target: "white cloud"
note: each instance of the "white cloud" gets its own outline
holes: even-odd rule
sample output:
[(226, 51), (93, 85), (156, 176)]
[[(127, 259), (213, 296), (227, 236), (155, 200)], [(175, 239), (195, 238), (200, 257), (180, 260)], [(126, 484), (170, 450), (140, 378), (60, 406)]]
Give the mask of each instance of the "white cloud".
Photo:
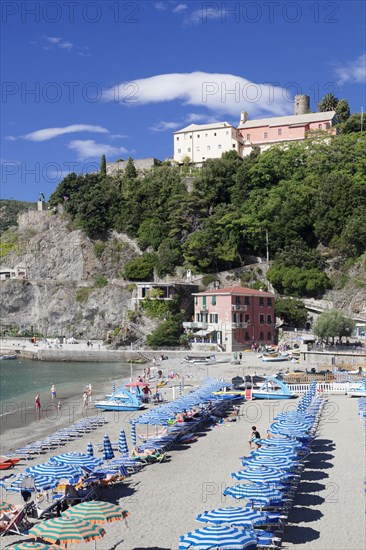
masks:
[(180, 127), (182, 123), (175, 122), (171, 122), (161, 121), (154, 126), (147, 128), (151, 131), (156, 133), (161, 132), (163, 132), (169, 130), (174, 130)]
[(128, 135), (118, 134), (112, 134), (108, 136), (106, 136), (110, 139), (115, 139), (126, 138), (130, 137)]
[(85, 124), (75, 124), (64, 127), (49, 128), (38, 130), (20, 137), (26, 140), (39, 142), (40, 141), (44, 141), (58, 137), (65, 134), (80, 132), (87, 132), (106, 133), (110, 132), (108, 130), (100, 126), (91, 125)]
[(77, 152), (78, 160), (81, 160), (89, 158), (100, 158), (102, 154), (108, 155), (110, 156), (117, 155), (121, 153), (128, 153), (127, 149), (123, 147), (115, 147), (108, 144), (103, 144), (97, 143), (93, 140), (73, 140), (68, 144), (68, 148)]
[(43, 40), (48, 44), (44, 46), (43, 45), (43, 49), (47, 50), (55, 48), (59, 48), (71, 52), (74, 46), (72, 42), (64, 40), (61, 37), (43, 36)]
[[(191, 73), (175, 73), (158, 75), (130, 82), (123, 82), (103, 92), (103, 100), (120, 103), (126, 106), (134, 106), (179, 100), (185, 105), (192, 105), (202, 107), (214, 112), (216, 119), (224, 114), (233, 115), (239, 118), (240, 112), (246, 110), (251, 117), (258, 114), (282, 116), (293, 112), (293, 103), (286, 90), (269, 83), (261, 84), (254, 83), (240, 76), (230, 74), (208, 73), (198, 71)], [(131, 86), (134, 90), (132, 98)], [(133, 101), (127, 101), (131, 97)]]
[(190, 115), (189, 113), (185, 119), (187, 123), (194, 123), (204, 121), (208, 122), (207, 121), (207, 115), (194, 113), (190, 113)]
[(179, 4), (173, 10), (172, 9), (173, 13), (178, 13), (178, 14), (183, 12), (188, 9), (188, 6), (185, 4)]
[(8, 141), (16, 141), (17, 138), (14, 136), (9, 136), (11, 135), (7, 136), (4, 138)]
[[(223, 3), (220, 7), (220, 5), (216, 3), (212, 3), (204, 7), (203, 6), (199, 9), (194, 10), (189, 14), (184, 13), (184, 17), (183, 21), (184, 25), (197, 25), (201, 23), (207, 23), (214, 20), (221, 19), (224, 23), (226, 20), (226, 10)], [(232, 15), (229, 11), (228, 16)]]
[(159, 11), (163, 11), (167, 9), (167, 5), (162, 1), (161, 1), (154, 3), (154, 7)]
[(364, 83), (366, 79), (366, 54), (361, 54), (358, 58), (343, 65), (336, 67), (335, 72), (338, 78), (339, 83), (342, 84), (348, 81), (351, 81), (355, 83)]

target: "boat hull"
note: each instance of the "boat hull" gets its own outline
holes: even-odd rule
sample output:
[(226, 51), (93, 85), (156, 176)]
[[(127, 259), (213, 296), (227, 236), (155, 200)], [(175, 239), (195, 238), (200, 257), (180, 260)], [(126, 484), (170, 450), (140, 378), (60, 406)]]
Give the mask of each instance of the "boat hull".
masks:
[(252, 398), (257, 399), (270, 399), (275, 400), (282, 399), (280, 400), (287, 399), (291, 399), (296, 397), (298, 396), (294, 395), (276, 394), (275, 392), (271, 393), (269, 392), (267, 393), (255, 392), (256, 391), (252, 392)]
[(137, 406), (132, 405), (128, 404), (125, 405), (121, 403), (105, 402), (98, 402), (95, 404), (95, 408), (107, 411), (130, 411), (139, 410), (143, 408), (143, 405)]

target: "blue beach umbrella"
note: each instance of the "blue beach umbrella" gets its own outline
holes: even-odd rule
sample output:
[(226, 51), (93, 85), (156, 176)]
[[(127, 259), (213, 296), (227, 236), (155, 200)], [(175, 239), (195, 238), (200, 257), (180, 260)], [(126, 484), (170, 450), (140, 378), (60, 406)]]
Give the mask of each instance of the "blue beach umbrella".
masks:
[(236, 528), (227, 526), (216, 526), (208, 526), (188, 533), (180, 537), (179, 542), (179, 550), (184, 550), (193, 547), (197, 547), (201, 550), (206, 550), (220, 548), (227, 548), (231, 550), (246, 550), (257, 548), (257, 541), (255, 536), (252, 532), (240, 530)]
[(245, 498), (266, 504), (275, 501), (280, 500), (283, 496), (281, 492), (271, 486), (262, 484), (263, 485), (247, 484), (238, 484), (240, 485), (233, 486), (226, 489), (223, 493), (225, 495), (231, 496), (237, 499)]
[(286, 470), (293, 469), (299, 466), (299, 462), (293, 460), (286, 457), (268, 456), (257, 456), (252, 458), (248, 459), (242, 461), (243, 466), (256, 467), (260, 466), (263, 467), (269, 467), (273, 468), (277, 470)]
[[(29, 478), (27, 477), (33, 478), (34, 486), (37, 491), (41, 491), (55, 488), (58, 484), (58, 480), (49, 476), (40, 475), (34, 474), (19, 474), (16, 480), (12, 483), (10, 487), (12, 491), (21, 491), (24, 479)], [(32, 489), (28, 489), (26, 490), (32, 491)]]
[(34, 474), (38, 474), (50, 477), (54, 479), (70, 479), (76, 476), (80, 476), (82, 474), (82, 470), (78, 467), (74, 466), (70, 464), (63, 464), (55, 462), (50, 462), (37, 465), (29, 467), (24, 471), (27, 473)]
[(135, 447), (136, 445), (137, 440), (136, 427), (134, 423), (132, 423), (131, 426), (131, 438), (133, 446)]
[(126, 439), (126, 435), (124, 429), (121, 429), (119, 437), (118, 448), (119, 446), (119, 452), (122, 454), (127, 454), (128, 452), (128, 448)]
[(273, 447), (261, 447), (256, 451), (252, 452), (252, 456), (286, 456), (289, 458), (294, 458), (294, 459), (298, 458), (298, 456), (296, 452), (292, 449), (287, 447), (275, 446), (271, 446)]
[(258, 526), (265, 525), (268, 521), (266, 513), (239, 507), (225, 507), (209, 511), (207, 511), (197, 516), (196, 520), (203, 523), (208, 523), (221, 524), (225, 523), (236, 526), (251, 528)]
[(75, 466), (81, 467), (82, 468), (93, 469), (98, 466), (102, 464), (102, 460), (98, 458), (92, 457), (87, 454), (76, 452), (72, 452), (64, 454), (59, 455), (50, 458), (51, 463), (52, 462), (63, 464), (69, 464)]
[(286, 473), (280, 471), (273, 468), (261, 467), (246, 466), (245, 469), (232, 473), (231, 476), (239, 480), (247, 480), (256, 483), (274, 484), (284, 480), (289, 477)]
[(107, 434), (104, 435), (103, 444), (103, 460), (106, 461), (110, 460), (111, 459), (115, 457), (114, 452), (113, 452), (110, 440)]
[(94, 451), (93, 446), (91, 442), (89, 442), (87, 446), (87, 455), (91, 457), (94, 457)]

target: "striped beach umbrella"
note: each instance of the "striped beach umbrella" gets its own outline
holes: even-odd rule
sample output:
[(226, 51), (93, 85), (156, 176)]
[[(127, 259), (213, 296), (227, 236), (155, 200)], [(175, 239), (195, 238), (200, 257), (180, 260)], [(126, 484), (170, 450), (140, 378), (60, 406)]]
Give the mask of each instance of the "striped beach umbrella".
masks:
[(19, 474), (16, 478), (11, 485), (11, 490), (20, 492), (24, 486), (24, 480), (27, 478), (32, 478), (34, 487), (30, 487), (26, 486), (26, 490), (32, 492), (33, 492), (35, 488), (36, 491), (41, 491), (55, 488), (58, 484), (58, 480), (55, 478), (50, 476), (46, 476), (39, 474)]
[(252, 458), (243, 460), (242, 462), (243, 466), (256, 467), (270, 467), (279, 470), (287, 470), (295, 468), (300, 464), (286, 457), (268, 456), (257, 456)]
[(7, 550), (62, 550), (62, 547), (58, 545), (51, 545), (43, 543), (37, 542), (22, 542), (9, 546), (6, 547)]
[(224, 507), (205, 512), (197, 516), (196, 520), (200, 522), (207, 523), (221, 524), (225, 523), (236, 526), (251, 528), (256, 526), (265, 525), (268, 521), (266, 513), (239, 507)]
[(50, 458), (50, 462), (61, 463), (59, 464), (76, 466), (82, 468), (94, 469), (96, 467), (102, 464), (102, 460), (98, 458), (92, 457), (87, 454), (76, 452), (72, 452), (64, 454), (59, 455)]
[(126, 435), (124, 429), (121, 429), (119, 437), (118, 445), (119, 451), (122, 454), (127, 454), (128, 452), (128, 447), (126, 439)]
[(0, 513), (8, 512), (14, 508), (14, 505), (9, 503), (5, 501), (1, 501), (0, 504)]
[(131, 426), (131, 438), (133, 446), (135, 447), (136, 445), (137, 440), (136, 427), (134, 423), (132, 423)]
[(197, 547), (201, 550), (207, 550), (215, 548), (227, 548), (231, 550), (243, 550), (245, 549), (256, 548), (257, 544), (256, 537), (252, 532), (240, 530), (236, 528), (227, 526), (216, 525), (214, 526), (208, 526), (188, 533), (180, 537), (179, 542), (179, 550), (184, 550), (193, 547)]
[(81, 503), (68, 509), (62, 513), (62, 516), (72, 517), (75, 518), (92, 523), (102, 523), (123, 520), (127, 512), (120, 507), (109, 502), (95, 501), (92, 501)]
[(222, 493), (225, 495), (231, 496), (237, 499), (247, 498), (250, 500), (254, 500), (265, 504), (269, 503), (273, 501), (280, 500), (283, 496), (281, 492), (269, 485), (242, 484), (231, 487), (229, 487)]
[(115, 456), (113, 451), (112, 448), (110, 440), (107, 434), (105, 434), (103, 441), (103, 460), (106, 461), (110, 460), (111, 459)]
[(105, 535), (105, 531), (101, 526), (75, 518), (59, 517), (48, 520), (33, 527), (29, 530), (28, 534), (36, 539), (39, 537), (51, 543), (58, 541), (62, 544), (81, 543), (99, 539)]
[(268, 446), (264, 447), (261, 447), (257, 450), (252, 453), (252, 456), (265, 456), (263, 455), (272, 456), (286, 456), (289, 458), (298, 458), (298, 456), (296, 452), (292, 449), (287, 447), (278, 446), (266, 447)]
[(288, 474), (275, 469), (274, 468), (246, 466), (245, 469), (232, 473), (231, 476), (238, 480), (246, 480), (250, 481), (254, 483), (274, 484), (288, 478)]
[(93, 446), (91, 442), (89, 442), (87, 446), (87, 455), (91, 457), (94, 457), (94, 451)]
[(55, 462), (50, 462), (37, 465), (30, 467), (26, 468), (26, 473), (34, 474), (38, 474), (50, 477), (54, 479), (70, 479), (78, 475), (81, 475), (82, 471), (80, 468), (73, 466), (69, 464), (63, 464)]

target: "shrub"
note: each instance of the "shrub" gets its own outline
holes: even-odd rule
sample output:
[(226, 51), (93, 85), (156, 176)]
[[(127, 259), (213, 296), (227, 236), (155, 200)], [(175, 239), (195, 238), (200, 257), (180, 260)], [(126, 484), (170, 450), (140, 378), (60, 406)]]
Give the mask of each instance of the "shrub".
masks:
[(180, 337), (182, 333), (182, 324), (180, 318), (173, 318), (165, 321), (154, 331), (149, 335), (147, 337), (147, 341), (148, 345), (152, 347), (171, 346), (179, 345)]
[(106, 246), (104, 242), (99, 241), (94, 244), (94, 251), (95, 255), (99, 260), (105, 250)]
[(82, 287), (77, 290), (76, 297), (76, 301), (80, 303), (87, 301), (92, 290), (91, 288), (86, 287)]
[(94, 282), (94, 287), (97, 288), (102, 288), (108, 285), (108, 281), (106, 277), (102, 276), (97, 276)]
[(155, 255), (146, 253), (140, 257), (134, 260), (127, 262), (125, 266), (123, 274), (124, 278), (128, 280), (145, 281), (150, 281), (153, 276), (154, 265)]
[(137, 287), (138, 286), (134, 283), (131, 283), (127, 285), (127, 290), (132, 293)]
[(218, 281), (218, 279), (215, 275), (211, 274), (207, 274), (202, 277), (202, 284), (206, 287), (213, 283), (214, 282)]

